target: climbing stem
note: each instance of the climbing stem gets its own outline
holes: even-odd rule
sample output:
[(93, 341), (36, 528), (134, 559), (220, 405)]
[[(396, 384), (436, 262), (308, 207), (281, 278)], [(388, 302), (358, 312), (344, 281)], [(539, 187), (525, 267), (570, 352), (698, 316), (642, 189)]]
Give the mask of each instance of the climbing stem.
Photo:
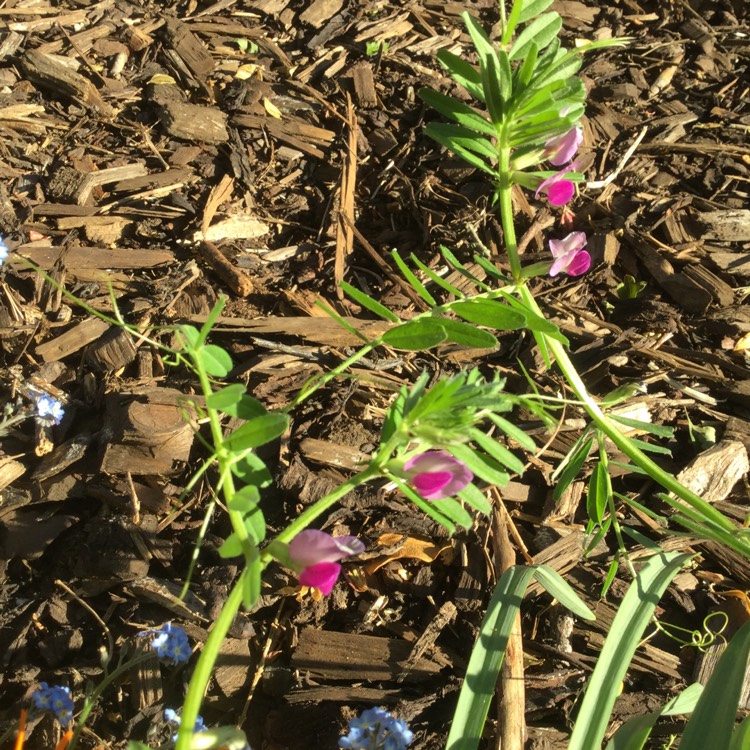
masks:
[[(242, 603), (246, 583), (245, 577), (251, 574), (249, 568), (245, 568), (232, 589), (217, 618), (200, 654), (189, 684), (181, 715), (181, 721), (175, 750), (189, 750), (193, 727), (199, 714), (200, 707), (223, 642)], [(274, 541), (287, 543), (333, 505), (354, 489), (381, 473), (379, 465), (373, 463), (319, 500), (297, 517)], [(261, 569), (265, 569), (272, 559), (268, 552), (263, 552), (260, 559)]]
[[(696, 494), (684, 486), (670, 473), (664, 470), (642, 451), (622, 433), (618, 425), (602, 411), (598, 404), (588, 392), (580, 376), (563, 345), (559, 340), (543, 334), (538, 334), (541, 344), (556, 362), (574, 393), (596, 426), (637, 466), (647, 473), (652, 479), (692, 508), (708, 523), (712, 524), (722, 532), (722, 538), (736, 550), (750, 557), (750, 545), (736, 535), (737, 528), (728, 518)], [(527, 284), (521, 277), (516, 241), (511, 193), (510, 174), (507, 170), (504, 175), (500, 172), (498, 186), (498, 201), (502, 226), (517, 292), (524, 303), (537, 315), (543, 314)], [(695, 514), (686, 512), (685, 512), (695, 520)], [(501, 157), (500, 166), (504, 166), (505, 162)]]

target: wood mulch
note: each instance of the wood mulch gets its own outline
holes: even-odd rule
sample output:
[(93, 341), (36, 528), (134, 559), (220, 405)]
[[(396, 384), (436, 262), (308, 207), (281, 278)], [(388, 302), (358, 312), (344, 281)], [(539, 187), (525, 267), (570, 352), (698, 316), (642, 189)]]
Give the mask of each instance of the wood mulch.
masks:
[[(99, 677), (104, 622), (118, 643), (131, 642), (140, 629), (174, 619), (199, 649), (238, 571), (216, 554), (229, 529), (219, 513), (209, 528), (188, 599), (177, 598), (211, 494), (207, 482), (181, 494), (204, 452), (183, 418), (183, 400), (197, 385), (150, 348), (97, 318), (36, 277), (17, 257), (32, 259), (92, 309), (113, 314), (113, 299), (124, 317), (169, 342), (166, 325), (202, 321), (221, 292), (230, 299), (214, 335), (238, 363), (232, 375), (270, 408), (283, 407), (310, 377), (341, 362), (358, 342), (315, 304), (323, 300), (368, 335), (383, 329), (337, 289), (343, 278), (406, 317), (424, 305), (400, 278), (388, 254), (393, 247), (440, 269), (442, 243), (469, 265), (478, 251), (503, 267), (502, 240), (485, 177), (449, 156), (423, 134), (433, 117), (416, 96), (421, 86), (452, 90), (433, 57), (438, 50), (469, 51), (459, 14), (468, 8), (488, 24), (496, 20), (496, 1), (227, 0), (177, 2), (8, 0), (0, 10), (0, 228), (12, 253), (0, 272), (0, 398), (9, 416), (28, 405), (28, 387), (42, 388), (65, 403), (65, 418), (55, 429), (35, 431), (28, 422), (0, 437), (0, 732), (16, 723), (20, 706), (40, 681), (71, 685), (79, 708), (86, 685)], [(662, 461), (742, 524), (747, 516), (747, 447), (750, 440), (750, 317), (744, 304), (750, 285), (750, 85), (750, 16), (745, 0), (615, 0), (604, 4), (557, 0), (567, 40), (631, 36), (631, 45), (588, 57), (582, 70), (590, 93), (583, 152), (589, 181), (574, 204), (574, 228), (588, 232), (595, 267), (586, 277), (536, 281), (535, 292), (567, 336), (585, 382), (598, 395), (635, 380), (648, 386), (627, 413), (677, 430)], [(550, 474), (580, 433), (583, 416), (570, 407), (553, 439), (531, 421), (524, 425), (542, 448), (524, 475), (493, 495), (498, 514), (449, 539), (387, 487), (366, 487), (334, 508), (325, 527), (365, 539), (368, 553), (347, 566), (347, 579), (321, 602), (301, 595), (288, 571), (272, 569), (257, 610), (238, 619), (227, 642), (202, 712), (208, 725), (240, 722), (256, 750), (332, 748), (350, 716), (371, 704), (388, 706), (411, 724), (417, 750), (442, 748), (467, 660), (504, 549), (516, 561), (545, 562), (561, 571), (598, 614), (594, 624), (576, 622), (537, 589), (523, 604), (525, 691), (519, 706), (529, 726), (528, 748), (562, 748), (577, 702), (629, 579), (621, 574), (604, 600), (598, 596), (615, 548), (605, 545), (582, 557), (586, 473), (554, 502)], [(294, 412), (290, 432), (263, 452), (277, 479), (263, 500), (271, 534), (340, 481), (376, 444), (383, 411), (394, 391), (427, 368), (435, 375), (473, 365), (508, 376), (508, 388), (525, 389), (519, 359), (550, 394), (562, 388), (556, 374), (545, 373), (531, 338), (511, 331), (494, 353), (447, 346), (423, 355), (380, 350), (355, 369), (367, 378), (337, 381)], [(622, 523), (675, 548), (697, 551), (696, 566), (678, 577), (659, 607), (662, 620), (692, 630), (717, 608), (729, 611), (731, 628), (746, 620), (750, 563), (713, 546), (664, 536), (648, 516), (622, 507)], [(113, 686), (92, 715), (84, 746), (123, 747), (127, 738), (145, 741), (165, 706), (179, 705), (190, 672), (150, 667)], [(616, 710), (616, 722), (655, 708), (706, 667), (698, 652), (659, 634), (638, 651)], [(545, 236), (559, 231), (556, 215), (518, 191), (518, 221), (529, 261), (546, 258)], [(54, 747), (56, 729), (49, 717), (30, 725), (28, 747)], [(653, 485), (631, 475), (618, 486), (656, 509)], [(647, 285), (637, 299), (621, 301), (615, 290), (628, 274)]]

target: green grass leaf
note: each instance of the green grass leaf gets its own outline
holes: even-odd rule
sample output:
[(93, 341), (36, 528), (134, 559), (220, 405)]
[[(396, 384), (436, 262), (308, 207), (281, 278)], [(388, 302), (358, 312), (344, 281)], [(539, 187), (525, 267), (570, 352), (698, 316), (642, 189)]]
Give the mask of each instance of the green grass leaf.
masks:
[(592, 621), (596, 619), (591, 609), (582, 601), (574, 590), (557, 571), (545, 565), (537, 565), (535, 569), (534, 576), (547, 592), (556, 599), (573, 614), (585, 620)]
[(446, 744), (446, 750), (476, 750), (481, 739), (489, 707), (494, 695), (498, 674), (503, 660), (509, 637), (525, 591), (535, 571), (533, 567), (515, 566), (504, 572), (498, 582), (485, 614), (478, 637), (471, 654)]
[(680, 744), (680, 750), (705, 750), (709, 748), (728, 748), (733, 740), (734, 727), (750, 652), (750, 622), (746, 622), (733, 636), (719, 660), (710, 678), (684, 731)]
[[(614, 704), (631, 661), (658, 602), (672, 579), (692, 557), (686, 554), (661, 552), (648, 560), (629, 588), (616, 614), (588, 684), (568, 746), (568, 750), (591, 750), (601, 747)], [(701, 750), (715, 745), (710, 744), (699, 746)]]

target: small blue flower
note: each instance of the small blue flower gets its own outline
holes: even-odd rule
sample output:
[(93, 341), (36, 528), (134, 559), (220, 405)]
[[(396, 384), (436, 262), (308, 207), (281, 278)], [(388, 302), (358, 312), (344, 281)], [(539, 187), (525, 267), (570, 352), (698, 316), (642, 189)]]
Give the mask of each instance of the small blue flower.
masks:
[[(177, 728), (179, 728), (181, 721), (180, 712), (174, 709), (166, 708), (163, 713), (164, 720)], [(201, 715), (197, 716), (193, 731), (196, 733), (206, 731), (207, 728)], [(176, 732), (172, 737), (172, 742), (177, 742), (177, 734)]]
[(55, 424), (59, 424), (64, 414), (63, 404), (45, 393), (37, 398), (35, 402), (37, 410), (37, 416), (42, 419), (51, 421)]
[(7, 247), (4, 242), (5, 241), (0, 240), (0, 266), (2, 265), (3, 261), (7, 259), (9, 252)]
[(349, 722), (349, 734), (339, 740), (339, 747), (349, 750), (405, 750), (413, 739), (413, 734), (403, 720), (397, 719), (382, 708), (372, 708), (364, 711), (360, 716), (353, 719)]
[(72, 698), (70, 696), (70, 689), (63, 686), (48, 686), (46, 682), (42, 682), (37, 690), (35, 690), (31, 697), (36, 709), (43, 711), (49, 711), (55, 714), (56, 718), (62, 725), (66, 725), (72, 720), (74, 705)]
[(156, 651), (159, 658), (167, 663), (175, 664), (187, 662), (191, 654), (191, 650), (187, 635), (183, 629), (178, 626), (172, 625), (172, 622), (167, 622), (159, 629), (149, 631), (143, 635), (155, 635), (150, 644)]

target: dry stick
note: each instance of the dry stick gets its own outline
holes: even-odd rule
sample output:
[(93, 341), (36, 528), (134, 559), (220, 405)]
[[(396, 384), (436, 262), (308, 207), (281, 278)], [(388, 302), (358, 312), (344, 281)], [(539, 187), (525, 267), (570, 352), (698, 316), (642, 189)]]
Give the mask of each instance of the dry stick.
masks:
[(85, 609), (92, 615), (102, 628), (107, 639), (109, 648), (108, 657), (112, 658), (114, 651), (114, 641), (111, 633), (107, 625), (95, 610), (74, 591), (61, 580), (57, 578), (54, 583), (68, 593), (72, 597)]
[(647, 127), (643, 127), (638, 135), (626, 152), (614, 171), (604, 179), (599, 181), (591, 181), (586, 183), (586, 187), (592, 189), (597, 189), (605, 187), (616, 179), (636, 150), (647, 133)]
[[(498, 696), (498, 715), (499, 729), (496, 741), (496, 750), (523, 750), (526, 736), (525, 715), (525, 698), (523, 648), (520, 612), (516, 616), (508, 641), (497, 688)], [(498, 578), (507, 570), (516, 564), (515, 553), (510, 540), (508, 525), (502, 509), (496, 507), (493, 518), (496, 571)]]
[(203, 257), (235, 294), (241, 297), (246, 297), (254, 291), (254, 285), (252, 279), (246, 274), (232, 264), (219, 250), (212, 242), (205, 240), (198, 244), (197, 248)]
[(276, 614), (269, 628), (269, 631), (257, 666), (250, 685), (237, 725), (241, 727), (246, 721), (251, 701), (254, 695), (256, 689), (264, 673), (270, 651), (278, 635), (280, 618), (285, 604), (284, 600), (282, 599)]
[(351, 99), (347, 93), (348, 140), (344, 150), (339, 195), (339, 207), (336, 225), (336, 243), (334, 267), (334, 280), (337, 296), (341, 300), (345, 297), (340, 285), (344, 278), (346, 267), (346, 258), (352, 253), (354, 236), (353, 228), (355, 217), (354, 212), (357, 163), (357, 121)]

